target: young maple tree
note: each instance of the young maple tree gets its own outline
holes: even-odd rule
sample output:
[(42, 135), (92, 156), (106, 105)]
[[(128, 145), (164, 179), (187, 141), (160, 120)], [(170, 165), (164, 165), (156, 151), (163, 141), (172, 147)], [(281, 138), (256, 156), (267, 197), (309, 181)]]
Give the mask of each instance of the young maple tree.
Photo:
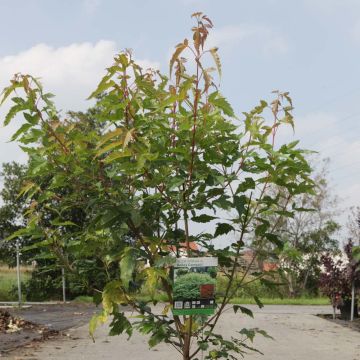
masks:
[[(312, 192), (311, 168), (304, 157), (305, 151), (298, 148), (296, 142), (279, 146), (275, 142), (278, 127), (288, 124), (293, 127), (292, 103), (288, 93), (274, 92), (275, 99), (270, 103), (263, 101), (239, 120), (235, 115), (233, 109), (214, 83), (213, 76), (221, 76), (222, 70), (217, 48), (206, 49), (206, 41), (213, 25), (210, 19), (201, 13), (195, 13), (192, 41), (187, 39), (177, 45), (170, 61), (170, 78), (155, 70), (144, 71), (134, 60), (129, 51), (118, 54), (90, 98), (96, 99), (93, 123), (89, 124), (85, 116), (61, 117), (51, 99), (51, 94), (46, 93), (37, 79), (29, 75), (17, 74), (3, 93), (2, 103), (16, 91), (12, 106), (5, 119), (6, 126), (18, 112), (23, 114), (25, 122), (14, 135), (30, 158), (28, 180), (22, 191), (32, 201), (28, 211), (27, 228), (14, 233), (13, 237), (26, 234), (38, 239), (38, 246), (48, 248), (70, 272), (79, 272), (83, 258), (95, 258), (102, 262), (105, 269), (114, 269), (119, 265), (119, 273), (110, 272), (104, 289), (95, 289), (102, 303), (102, 312), (91, 320), (91, 330), (111, 316), (110, 335), (125, 333), (131, 336), (133, 329), (150, 336), (149, 345), (154, 346), (164, 341), (175, 348), (184, 360), (195, 359), (205, 350), (207, 359), (232, 358), (251, 349), (248, 343), (259, 330), (238, 328), (238, 337), (227, 339), (215, 332), (218, 321), (237, 290), (247, 282), (248, 269), (239, 274), (239, 260), (247, 234), (253, 234), (254, 258), (270, 242), (281, 248), (282, 243), (274, 231), (279, 220), (300, 210), (292, 202), (293, 196)], [(170, 272), (174, 259), (169, 248), (186, 249), (187, 256), (200, 256), (189, 246), (193, 241), (202, 247), (203, 256), (218, 256), (220, 274), (226, 281), (226, 288), (220, 299), (214, 315), (207, 318), (195, 315), (173, 316), (171, 310), (173, 295)], [(143, 301), (131, 285), (142, 282), (151, 290), (155, 305), (155, 287), (167, 295), (162, 313), (148, 301)], [(232, 234), (232, 244), (225, 243), (221, 248), (215, 248), (211, 240), (228, 233)], [(278, 202), (280, 194), (267, 192), (272, 184), (285, 189), (288, 195), (285, 202)], [(122, 307), (124, 303), (140, 314), (134, 321)], [(252, 316), (251, 311), (236, 304), (233, 309)], [(209, 232), (200, 232), (194, 223), (204, 223)], [(211, 59), (216, 67), (206, 65)]]

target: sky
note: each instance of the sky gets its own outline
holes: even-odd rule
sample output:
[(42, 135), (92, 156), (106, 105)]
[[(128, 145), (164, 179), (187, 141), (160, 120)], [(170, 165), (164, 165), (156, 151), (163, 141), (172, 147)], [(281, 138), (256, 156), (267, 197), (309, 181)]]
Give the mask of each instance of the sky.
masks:
[[(104, 74), (104, 69), (112, 63), (113, 56), (122, 49), (131, 48), (137, 61), (145, 67), (155, 67), (167, 74), (169, 57), (175, 45), (190, 35), (190, 29), (193, 23), (189, 15), (200, 10), (211, 18), (215, 26), (209, 39), (211, 46), (218, 46), (223, 68), (221, 91), (229, 100), (238, 114), (248, 111), (262, 99), (271, 100), (273, 90), (289, 91), (294, 103), (296, 131), (282, 134), (281, 141), (299, 139), (302, 147), (318, 151), (323, 158), (330, 157), (329, 179), (333, 194), (339, 196), (340, 221), (345, 224), (348, 207), (360, 205), (360, 107), (360, 0), (229, 0), (225, 1), (197, 0), (61, 0), (0, 0), (0, 88), (4, 87), (15, 72), (26, 72), (41, 78), (46, 89), (56, 95), (55, 100), (60, 110), (85, 110), (90, 104), (86, 99)], [(14, 160), (25, 161), (25, 156), (15, 143), (8, 143), (10, 136), (21, 122), (18, 118), (12, 125), (6, 128), (0, 127), (0, 163)], [(3, 117), (5, 108), (0, 111), (0, 123)]]

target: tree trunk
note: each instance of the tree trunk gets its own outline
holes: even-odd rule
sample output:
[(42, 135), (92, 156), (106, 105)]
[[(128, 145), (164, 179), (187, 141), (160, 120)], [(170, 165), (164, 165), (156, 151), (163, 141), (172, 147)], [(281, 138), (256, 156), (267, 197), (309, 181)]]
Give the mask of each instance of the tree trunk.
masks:
[(183, 353), (183, 360), (190, 360), (190, 342), (191, 338), (187, 335), (186, 335), (184, 340)]

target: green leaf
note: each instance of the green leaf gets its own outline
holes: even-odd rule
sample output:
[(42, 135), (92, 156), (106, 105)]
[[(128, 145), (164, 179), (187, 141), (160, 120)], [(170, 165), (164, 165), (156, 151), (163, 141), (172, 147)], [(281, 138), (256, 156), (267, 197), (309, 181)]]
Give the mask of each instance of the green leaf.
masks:
[(206, 223), (211, 221), (215, 219), (217, 219), (217, 217), (212, 216), (204, 214), (201, 214), (201, 215), (193, 217), (192, 218), (191, 220), (198, 223)]
[(78, 226), (78, 225), (71, 221), (64, 221), (58, 218), (57, 218), (51, 221), (52, 226), (53, 225), (56, 226)]
[(132, 154), (130, 150), (128, 149), (126, 149), (122, 151), (115, 151), (113, 152), (108, 156), (104, 159), (104, 162), (108, 164), (118, 159), (119, 159), (132, 156)]
[(264, 330), (256, 329), (256, 332), (261, 335), (264, 336), (264, 337), (269, 339), (274, 340), (274, 338), (272, 336), (268, 335), (268, 333)]
[(250, 189), (255, 189), (256, 183), (255, 185), (255, 181), (251, 178), (247, 177), (242, 183), (241, 182), (237, 189), (236, 194), (241, 193), (243, 193)]
[(249, 309), (240, 305), (233, 305), (233, 309), (236, 314), (238, 310), (242, 311), (240, 312), (251, 317), (254, 318), (253, 312)]
[(40, 118), (38, 114), (36, 113), (35, 115), (31, 115), (31, 114), (24, 112), (26, 113), (23, 113), (24, 118), (32, 125), (37, 125), (39, 121)]
[(25, 252), (28, 251), (35, 249), (39, 249), (43, 247), (48, 247), (51, 243), (52, 245), (52, 241), (48, 239), (41, 241), (31, 245), (26, 246), (21, 248), (21, 251)]
[(35, 226), (34, 224), (29, 224), (28, 227), (20, 229), (11, 234), (9, 237), (5, 238), (6, 241), (16, 238), (24, 236), (31, 236), (32, 240), (33, 239), (43, 238), (45, 235), (43, 231), (40, 227)]
[(96, 97), (107, 90), (111, 87), (117, 84), (112, 80), (110, 80), (114, 73), (109, 71), (108, 74), (103, 77), (98, 86), (96, 90), (93, 92), (91, 94), (88, 98), (88, 100)]
[(134, 137), (133, 133), (135, 132), (135, 128), (133, 128), (128, 131), (127, 132), (124, 139), (123, 145), (123, 149), (126, 149), (124, 148), (128, 147), (128, 145), (134, 138)]
[(20, 104), (17, 104), (10, 108), (10, 109), (6, 115), (5, 118), (4, 122), (4, 126), (7, 126), (10, 122), (16, 115), (18, 113), (22, 110), (24, 109), (24, 105)]
[(168, 184), (168, 190), (171, 191), (181, 186), (185, 181), (185, 179), (181, 177), (174, 177), (172, 178), (171, 178)]
[(241, 335), (245, 335), (252, 343), (253, 341), (253, 340), (256, 334), (256, 331), (254, 329), (250, 329), (244, 328), (239, 331), (239, 332)]
[(22, 83), (17, 81), (12, 81), (12, 84), (4, 89), (1, 94), (2, 98), (0, 102), (0, 105), (2, 105), (6, 100), (11, 93), (17, 88), (22, 87)]
[(24, 124), (12, 135), (11, 140), (12, 141), (16, 140), (21, 134), (25, 132), (34, 125), (27, 123), (26, 123)]
[(27, 182), (21, 189), (17, 197), (18, 198), (19, 198), (29, 192), (31, 189), (36, 188), (37, 188), (37, 185), (35, 183), (31, 182)]
[(240, 217), (244, 212), (245, 210), (245, 206), (247, 202), (247, 199), (245, 195), (239, 196), (235, 195), (233, 198), (234, 206), (237, 211)]
[(259, 308), (263, 308), (264, 306), (260, 299), (259, 300), (258, 296), (254, 295), (253, 297), (255, 301)]
[(218, 49), (219, 48), (215, 47), (209, 50), (213, 58), (216, 65), (219, 76), (221, 77), (222, 73), (221, 68), (221, 63), (220, 58), (218, 54)]
[(125, 303), (125, 305), (128, 301), (128, 299), (122, 288), (122, 284), (121, 281), (117, 280), (113, 280), (106, 284), (102, 296), (102, 303), (103, 307), (107, 314), (108, 313), (112, 313), (114, 309), (114, 304), (118, 304)]
[(154, 347), (168, 338), (168, 334), (166, 330), (161, 326), (159, 328), (154, 331), (148, 342), (150, 348)]
[(214, 99), (211, 100), (211, 102), (209, 97), (209, 102), (210, 102), (216, 107), (220, 108), (224, 113), (225, 114), (231, 117), (235, 117), (235, 114), (231, 106), (227, 100), (223, 97), (218, 97)]
[(255, 235), (260, 237), (263, 236), (264, 236), (265, 232), (266, 232), (270, 225), (268, 222), (264, 222), (262, 223), (257, 226), (256, 225), (255, 231)]
[(352, 250), (352, 254), (353, 258), (357, 261), (360, 261), (360, 246), (353, 246)]
[(132, 336), (133, 330), (131, 323), (129, 321), (124, 314), (125, 313), (118, 313), (118, 312), (113, 315), (112, 323), (111, 321), (110, 326), (110, 330), (109, 335), (112, 336), (119, 335), (125, 332), (129, 335), (128, 339)]
[(123, 285), (128, 290), (130, 279), (131, 281), (133, 277), (133, 273), (135, 269), (137, 256), (138, 256), (138, 252), (137, 248), (127, 247), (124, 252), (124, 256), (122, 258), (120, 262), (120, 275)]
[(271, 233), (265, 233), (265, 235), (264, 235), (269, 241), (275, 245), (281, 250), (284, 248), (284, 244), (278, 236), (278, 235)]
[(120, 141), (114, 141), (109, 144), (106, 146), (102, 148), (96, 153), (96, 157), (98, 157), (107, 152), (113, 149), (121, 147), (123, 145), (123, 141), (122, 140)]
[(209, 347), (209, 343), (206, 341), (199, 341), (197, 342), (199, 347), (202, 351), (206, 351)]
[(94, 342), (95, 341), (94, 336), (95, 331), (98, 326), (98, 325), (103, 324), (105, 323), (108, 317), (107, 313), (104, 310), (99, 313), (95, 315), (94, 314), (89, 323), (89, 333)]
[(97, 145), (97, 148), (99, 148), (107, 142), (115, 137), (116, 137), (122, 134), (123, 130), (120, 128), (116, 128), (116, 129), (112, 131), (105, 134), (100, 140)]
[(214, 237), (215, 237), (229, 233), (231, 231), (235, 231), (234, 227), (231, 225), (227, 223), (217, 223), (216, 231), (215, 232)]

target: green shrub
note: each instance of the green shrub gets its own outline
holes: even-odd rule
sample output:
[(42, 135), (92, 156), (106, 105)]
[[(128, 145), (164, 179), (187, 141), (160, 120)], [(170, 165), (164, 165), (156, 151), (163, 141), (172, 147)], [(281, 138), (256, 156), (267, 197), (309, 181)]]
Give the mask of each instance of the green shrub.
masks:
[[(245, 280), (243, 285), (234, 291), (234, 298), (248, 298), (252, 296), (256, 296), (260, 298), (274, 299), (279, 298), (286, 296), (287, 291), (285, 286), (280, 285), (270, 286), (259, 280), (252, 281), (254, 276), (248, 275)], [(217, 296), (224, 296), (226, 289), (227, 284), (227, 280), (225, 276), (217, 276)], [(276, 283), (282, 282), (277, 278), (272, 278), (268, 280)], [(237, 276), (238, 280), (244, 275), (240, 272)], [(234, 285), (231, 289), (235, 289)]]
[(175, 299), (183, 299), (181, 300), (190, 299), (195, 299), (200, 298), (200, 285), (207, 284), (211, 284), (216, 285), (216, 280), (212, 278), (209, 274), (205, 273), (188, 273), (177, 278), (175, 282), (173, 291)]

